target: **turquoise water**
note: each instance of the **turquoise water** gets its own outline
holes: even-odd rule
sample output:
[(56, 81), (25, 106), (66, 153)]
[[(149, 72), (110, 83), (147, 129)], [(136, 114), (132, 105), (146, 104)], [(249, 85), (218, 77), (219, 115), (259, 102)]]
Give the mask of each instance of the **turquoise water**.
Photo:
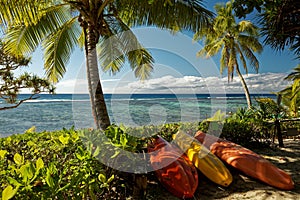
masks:
[[(239, 107), (246, 107), (246, 100), (243, 94), (209, 95), (210, 94), (187, 95), (163, 94), (135, 94), (131, 95), (123, 94), (107, 94), (105, 97), (107, 104), (109, 114), (112, 122), (118, 124), (122, 123), (129, 126), (142, 126), (146, 125), (168, 123), (182, 121), (199, 121), (210, 116), (219, 109), (227, 113), (236, 111)], [(14, 133), (22, 133), (31, 127), (36, 125), (37, 131), (42, 131), (47, 130), (49, 131), (62, 129), (63, 127), (68, 128), (75, 126), (75, 128), (86, 128), (94, 126), (90, 107), (89, 96), (85, 94), (62, 94), (50, 95), (44, 94), (38, 99), (21, 104), (18, 108), (8, 110), (0, 111), (0, 136), (4, 137)], [(275, 98), (275, 96), (270, 94), (255, 94), (251, 98), (262, 97), (268, 97)], [(0, 101), (0, 108), (5, 105), (3, 101)]]

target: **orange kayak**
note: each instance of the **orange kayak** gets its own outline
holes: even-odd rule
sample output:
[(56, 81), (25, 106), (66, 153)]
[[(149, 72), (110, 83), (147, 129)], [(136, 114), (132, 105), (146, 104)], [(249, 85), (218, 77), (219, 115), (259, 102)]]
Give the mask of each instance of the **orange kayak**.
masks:
[(290, 190), (294, 188), (294, 184), (289, 174), (278, 168), (266, 159), (250, 150), (232, 142), (226, 140), (220, 139), (214, 136), (198, 131), (194, 137), (209, 149), (217, 156), (222, 160), (233, 167), (241, 171), (245, 174), (251, 177), (259, 180), (271, 186), (284, 190)]
[(198, 186), (198, 174), (196, 169), (186, 155), (181, 152), (177, 147), (172, 145), (159, 136), (152, 145), (148, 145), (148, 151), (150, 155), (150, 162), (153, 168), (158, 179), (167, 190), (176, 196), (180, 198), (192, 198)]

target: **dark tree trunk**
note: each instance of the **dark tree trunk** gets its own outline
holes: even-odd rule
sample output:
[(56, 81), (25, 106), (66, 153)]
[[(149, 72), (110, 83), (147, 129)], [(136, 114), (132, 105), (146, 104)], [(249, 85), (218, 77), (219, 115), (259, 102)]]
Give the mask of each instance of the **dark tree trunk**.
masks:
[(133, 195), (133, 199), (136, 200), (142, 200), (146, 199), (147, 187), (147, 176), (145, 175), (138, 174), (134, 174), (134, 178)]
[(243, 87), (247, 102), (248, 108), (249, 109), (251, 109), (252, 105), (252, 104), (249, 91), (246, 83), (241, 73), (240, 72), (238, 65), (236, 68), (236, 71), (241, 81)]
[(86, 54), (87, 74), (88, 80), (89, 92), (91, 103), (92, 108), (92, 112), (97, 128), (102, 128), (100, 129), (105, 130), (110, 124), (110, 120), (108, 114), (106, 105), (100, 79), (98, 67), (97, 57), (96, 46), (98, 39), (93, 29), (90, 25), (88, 25), (86, 33), (86, 49), (87, 47)]
[(280, 113), (280, 106), (282, 98), (282, 96), (280, 93), (277, 97), (277, 103), (278, 109), (276, 118), (275, 123), (276, 130), (279, 144), (279, 147), (284, 147), (282, 135), (280, 124), (280, 122), (278, 118)]
[(279, 147), (284, 147), (282, 135), (280, 124), (280, 122), (277, 118), (275, 121), (275, 123), (276, 131), (278, 139), (279, 145)]

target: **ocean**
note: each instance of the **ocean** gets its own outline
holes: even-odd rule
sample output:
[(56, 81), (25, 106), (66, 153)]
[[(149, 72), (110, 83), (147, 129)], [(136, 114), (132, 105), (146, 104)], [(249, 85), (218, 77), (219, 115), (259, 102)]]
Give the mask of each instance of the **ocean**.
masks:
[[(154, 124), (155, 125), (176, 122), (191, 122), (200, 121), (213, 115), (218, 110), (228, 113), (234, 112), (239, 108), (247, 106), (244, 94), (228, 94), (224, 95), (212, 94), (199, 94), (195, 95), (189, 94), (106, 94), (105, 98), (107, 105), (109, 115), (112, 123), (119, 124), (123, 124), (127, 126), (142, 126)], [(90, 103), (88, 94), (57, 94), (53, 95), (47, 94), (41, 94), (40, 98), (26, 102), (14, 109), (0, 111), (0, 137), (5, 137), (17, 133), (23, 133), (28, 129), (35, 125), (37, 131), (49, 131), (58, 130), (64, 128), (70, 128), (73, 126), (77, 129), (94, 127), (93, 116), (92, 118)], [(255, 98), (264, 97), (277, 98), (272, 94), (252, 94), (253, 103), (255, 103)], [(2, 101), (0, 101), (0, 108), (6, 104)], [(21, 99), (27, 95), (23, 94), (20, 97)]]

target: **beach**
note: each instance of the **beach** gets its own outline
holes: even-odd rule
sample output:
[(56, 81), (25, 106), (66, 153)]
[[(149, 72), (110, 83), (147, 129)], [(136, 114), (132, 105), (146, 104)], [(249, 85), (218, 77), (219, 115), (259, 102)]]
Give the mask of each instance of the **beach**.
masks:
[[(285, 148), (280, 148), (276, 146), (271, 148), (257, 149), (252, 150), (265, 158), (281, 169), (290, 174), (295, 184), (295, 188), (290, 191), (284, 191), (274, 188), (244, 175), (232, 168), (229, 168), (233, 176), (233, 183), (227, 188), (222, 188), (208, 180), (207, 178), (200, 174), (199, 179), (199, 185), (193, 199), (198, 200), (210, 200), (214, 199), (227, 200), (253, 199), (258, 200), (296, 200), (300, 199), (300, 139), (292, 140), (294, 139), (284, 139)], [(179, 198), (173, 197), (164, 189), (154, 184), (149, 186), (153, 189), (156, 188), (161, 194), (157, 197), (151, 190), (148, 199), (171, 200), (175, 200)], [(159, 194), (157, 190), (155, 194)]]

